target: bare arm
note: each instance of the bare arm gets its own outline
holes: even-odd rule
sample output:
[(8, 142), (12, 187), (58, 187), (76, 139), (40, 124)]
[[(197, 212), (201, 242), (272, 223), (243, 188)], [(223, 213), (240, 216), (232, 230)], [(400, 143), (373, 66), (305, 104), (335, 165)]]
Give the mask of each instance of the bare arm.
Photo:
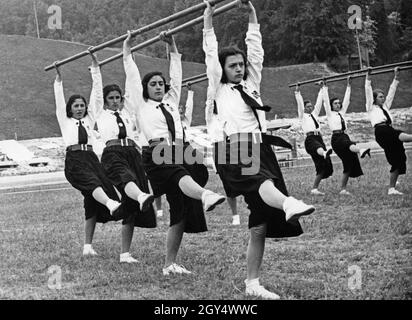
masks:
[(325, 85), (323, 88), (323, 100), (325, 111), (328, 118), (331, 114), (331, 108), (329, 96), (328, 91), (328, 87)]
[(97, 116), (103, 109), (104, 104), (103, 93), (103, 89), (102, 78), (99, 65), (97, 58), (94, 54), (91, 54), (92, 60), (92, 65), (90, 69), (92, 80), (92, 90), (90, 96), (88, 111), (88, 114), (94, 123)]
[(314, 111), (312, 113), (316, 116), (318, 116), (320, 113), (322, 107), (323, 101), (323, 81), (321, 84), (321, 88), (318, 93), (317, 99), (314, 107)]

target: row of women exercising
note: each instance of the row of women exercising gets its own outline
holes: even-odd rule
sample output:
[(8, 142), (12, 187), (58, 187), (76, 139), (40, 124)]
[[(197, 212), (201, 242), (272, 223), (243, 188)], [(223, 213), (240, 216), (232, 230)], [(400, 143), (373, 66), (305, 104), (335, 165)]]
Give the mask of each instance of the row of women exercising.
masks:
[[(169, 83), (159, 71), (150, 72), (142, 78), (131, 53), (131, 33), (123, 43), (123, 63), (126, 76), (125, 92), (116, 84), (103, 85), (97, 58), (92, 54), (91, 74), (93, 83), (89, 104), (81, 95), (73, 95), (65, 102), (61, 75), (59, 70), (54, 84), (57, 117), (66, 146), (65, 173), (68, 181), (83, 194), (86, 220), (84, 255), (96, 255), (92, 242), (96, 222), (122, 221), (120, 262), (137, 263), (130, 250), (134, 227), (156, 228), (156, 218), (152, 203), (155, 198), (165, 194), (170, 208), (170, 225), (167, 233), (165, 262), (162, 271), (164, 276), (192, 273), (187, 268), (176, 263), (177, 255), (184, 233), (196, 233), (208, 231), (204, 212), (211, 211), (225, 200), (225, 196), (204, 188), (208, 180), (208, 169), (200, 162), (191, 163), (178, 157), (179, 151), (193, 154), (197, 152), (188, 142), (178, 109), (181, 92), (182, 74), (181, 58), (173, 38), (163, 33), (161, 37), (167, 44), (170, 54)], [(205, 113), (208, 133), (214, 144), (215, 166), (227, 196), (232, 199), (242, 194), (250, 212), (248, 225), (250, 234), (246, 257), (247, 261), (246, 294), (267, 299), (280, 299), (279, 295), (268, 290), (259, 283), (259, 276), (266, 238), (294, 237), (304, 233), (298, 219), (314, 212), (315, 208), (289, 195), (272, 146), (288, 143), (267, 134), (265, 113), (271, 108), (262, 104), (260, 88), (264, 54), (260, 29), (255, 10), (251, 2), (245, 3), (239, 0), (239, 8), (248, 11), (249, 21), (246, 37), (247, 54), (236, 47), (219, 48), (213, 27), (214, 7), (205, 1), (203, 40), (208, 79), (208, 87)], [(337, 98), (329, 101), (327, 87), (323, 85), (315, 109), (296, 92), (303, 129), (307, 136), (305, 146), (315, 162), (317, 175), (314, 190), (321, 180), (331, 175), (330, 151), (326, 149), (321, 137), (317, 117), (324, 101), (330, 127), (333, 131), (332, 148), (344, 163), (344, 180), (362, 174), (357, 154), (362, 157), (370, 151), (358, 148), (345, 133), (346, 125), (343, 116), (349, 104), (349, 92), (342, 106)], [(368, 107), (378, 142), (384, 147), (394, 175), (405, 173), (405, 162), (402, 157), (402, 142), (412, 137), (392, 129), (388, 112), (392, 98), (384, 99), (383, 93), (373, 93), (367, 80)], [(93, 150), (93, 129), (96, 125), (105, 146), (100, 161)], [(252, 174), (243, 174), (251, 166), (241, 158), (252, 153), (252, 161), (259, 164), (258, 171)], [(143, 142), (143, 148), (139, 149), (135, 140), (137, 134)], [(238, 162), (229, 161), (232, 154), (237, 154)], [(156, 161), (159, 154), (168, 161)], [(246, 147), (248, 152), (240, 149)]]

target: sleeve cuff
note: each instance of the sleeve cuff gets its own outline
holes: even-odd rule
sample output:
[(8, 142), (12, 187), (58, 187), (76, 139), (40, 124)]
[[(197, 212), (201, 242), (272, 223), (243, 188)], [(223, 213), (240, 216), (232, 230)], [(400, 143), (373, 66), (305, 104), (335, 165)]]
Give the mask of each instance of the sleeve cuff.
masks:
[(183, 56), (179, 53), (174, 52), (170, 52), (170, 59), (173, 60), (171, 59), (176, 60), (181, 60), (181, 56)]
[(248, 26), (248, 30), (251, 31), (260, 31), (260, 24), (258, 23), (249, 23)]

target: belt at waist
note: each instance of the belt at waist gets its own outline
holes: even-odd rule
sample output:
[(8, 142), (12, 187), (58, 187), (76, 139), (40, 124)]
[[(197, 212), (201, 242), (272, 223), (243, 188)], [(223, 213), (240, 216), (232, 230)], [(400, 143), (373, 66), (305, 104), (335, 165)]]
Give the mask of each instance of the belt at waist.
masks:
[(126, 146), (137, 147), (137, 145), (133, 140), (126, 138), (124, 139), (116, 139), (108, 140), (106, 143), (106, 147), (117, 146)]
[(286, 141), (282, 138), (277, 136), (270, 135), (263, 133), (258, 132), (256, 133), (236, 133), (229, 136), (229, 143), (248, 142), (252, 142), (255, 144), (261, 143), (271, 145), (277, 146), (285, 148), (292, 149), (293, 148), (290, 143)]
[(345, 133), (345, 131), (343, 130), (333, 130), (332, 133), (335, 134)]
[(161, 137), (163, 138), (156, 138), (149, 140), (149, 146), (152, 147), (160, 144), (169, 145), (167, 146), (178, 145), (182, 146), (185, 144), (183, 140), (181, 139), (174, 139), (176, 140), (172, 142), (170, 138), (165, 138)]
[(391, 126), (391, 124), (384, 122), (380, 122), (382, 123), (378, 123), (374, 125), (374, 127), (381, 126)]
[(318, 131), (310, 131), (312, 132), (308, 132), (307, 131), (306, 136), (318, 135), (320, 135), (322, 134)]
[(66, 148), (66, 151), (93, 151), (93, 149), (92, 145), (81, 144), (77, 144), (75, 145), (71, 145)]

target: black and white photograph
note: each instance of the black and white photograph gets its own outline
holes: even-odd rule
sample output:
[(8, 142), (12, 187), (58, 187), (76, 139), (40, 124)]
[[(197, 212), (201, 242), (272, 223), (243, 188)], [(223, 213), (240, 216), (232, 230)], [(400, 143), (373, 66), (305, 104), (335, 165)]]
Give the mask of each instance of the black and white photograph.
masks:
[(141, 302), (148, 319), (247, 317), (251, 319), (268, 318), (283, 300), (412, 300), (412, 0), (0, 0), (0, 296), (0, 300), (100, 300)]

